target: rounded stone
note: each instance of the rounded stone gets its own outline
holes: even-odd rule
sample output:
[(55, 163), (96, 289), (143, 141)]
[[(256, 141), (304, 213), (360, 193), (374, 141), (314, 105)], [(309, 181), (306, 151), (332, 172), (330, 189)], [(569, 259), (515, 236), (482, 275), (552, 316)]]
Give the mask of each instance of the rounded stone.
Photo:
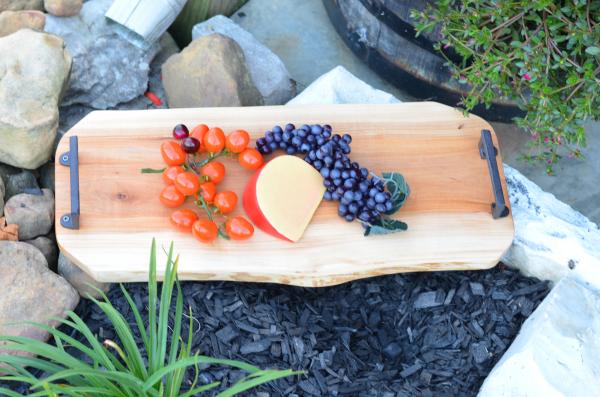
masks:
[(13, 196), (6, 202), (4, 210), (7, 223), (19, 225), (19, 236), (21, 240), (29, 240), (39, 236), (48, 234), (52, 227), (54, 219), (54, 196), (51, 190), (47, 189), (42, 189), (42, 195), (36, 195), (24, 193)]
[(262, 105), (264, 100), (251, 79), (242, 50), (234, 40), (220, 34), (211, 34), (192, 41), (181, 53), (171, 56), (162, 67), (163, 82), (170, 108), (195, 107), (206, 107), (245, 106)]
[(38, 10), (42, 11), (44, 9), (43, 4), (43, 0), (0, 0), (0, 11), (4, 11), (9, 10), (13, 11), (24, 10)]
[[(51, 318), (64, 317), (66, 311), (73, 310), (79, 301), (79, 296), (75, 290), (68, 282), (48, 269), (45, 258), (39, 250), (31, 245), (21, 242), (0, 241), (0, 284), (2, 291), (0, 302), (0, 335), (29, 337), (40, 340), (46, 340), (48, 336), (46, 331), (23, 322), (35, 322), (55, 326), (59, 323)], [(5, 342), (0, 342), (0, 352), (2, 346)], [(24, 354), (12, 352), (9, 354)], [(12, 325), (14, 323), (23, 325)]]
[(74, 16), (80, 13), (83, 4), (83, 0), (44, 0), (44, 6), (47, 12), (53, 15), (63, 17)]
[(22, 168), (35, 169), (50, 159), (59, 119), (58, 104), (63, 92), (67, 85), (71, 62), (71, 56), (65, 51), (63, 39), (55, 36), (27, 29), (22, 29), (10, 35), (0, 38), (0, 100), (0, 162)]
[(14, 196), (18, 194), (25, 193), (31, 193), (35, 191), (39, 191), (39, 187), (36, 179), (34, 175), (28, 171), (24, 170), (18, 174), (10, 175), (6, 184), (6, 192), (5, 196), (7, 200)]
[(45, 14), (39, 11), (31, 10), (25, 10), (23, 11), (6, 11), (0, 12), (0, 37), (6, 36), (19, 30), (27, 28), (39, 31), (43, 31), (45, 23)]
[(50, 269), (54, 271), (57, 269), (58, 249), (55, 241), (45, 236), (40, 236), (34, 239), (25, 241), (24, 242), (33, 246), (37, 248), (44, 256), (47, 262)]
[(61, 252), (58, 259), (58, 273), (68, 281), (78, 292), (80, 296), (86, 299), (90, 297), (96, 298), (100, 298), (101, 294), (95, 289), (98, 289), (105, 293), (110, 289), (111, 283), (102, 283), (95, 280), (73, 263)]

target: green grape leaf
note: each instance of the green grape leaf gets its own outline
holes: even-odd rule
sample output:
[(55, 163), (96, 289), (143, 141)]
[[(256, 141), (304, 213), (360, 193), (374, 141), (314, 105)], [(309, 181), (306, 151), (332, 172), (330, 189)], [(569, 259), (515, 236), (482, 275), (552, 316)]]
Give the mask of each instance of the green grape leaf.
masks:
[(372, 224), (363, 223), (363, 227), (365, 228), (364, 236), (377, 235), (382, 235), (394, 233), (402, 231), (406, 231), (408, 227), (406, 223), (398, 220), (381, 218), (376, 223)]
[(383, 180), (387, 189), (391, 195), (392, 206), (393, 205), (391, 210), (386, 212), (385, 214), (388, 215), (394, 214), (396, 212), (403, 206), (408, 197), (410, 193), (410, 189), (404, 177), (400, 173), (394, 172), (383, 172), (382, 174)]

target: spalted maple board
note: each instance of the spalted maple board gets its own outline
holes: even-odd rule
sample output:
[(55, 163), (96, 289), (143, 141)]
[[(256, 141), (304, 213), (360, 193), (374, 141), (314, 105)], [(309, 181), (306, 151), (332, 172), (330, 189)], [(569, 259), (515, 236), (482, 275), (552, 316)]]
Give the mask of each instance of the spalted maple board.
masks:
[[(498, 144), (490, 124), (476, 116), (463, 117), (461, 111), (436, 103), (423, 102), (386, 105), (342, 105), (177, 109), (137, 111), (98, 111), (90, 113), (68, 132), (58, 145), (56, 165), (56, 234), (61, 251), (99, 282), (147, 281), (151, 239), (156, 237), (160, 252), (159, 266), (164, 266), (164, 251), (172, 240), (180, 256), (179, 277), (186, 280), (224, 280), (270, 282), (307, 286), (332, 285), (360, 278), (402, 272), (492, 268), (512, 242), (514, 230), (512, 216), (493, 220), (490, 207), (493, 197), (487, 162), (479, 157), (478, 144), (482, 128), (491, 130), (496, 148)], [(375, 172), (398, 171), (405, 176), (412, 190), (406, 205), (394, 216), (408, 223), (408, 231), (390, 235), (364, 237), (359, 222), (347, 223), (336, 214), (336, 203), (322, 202), (304, 236), (298, 243), (282, 241), (257, 230), (253, 239), (242, 242), (220, 240), (212, 245), (201, 244), (191, 236), (174, 231), (168, 221), (172, 210), (161, 206), (158, 197), (164, 185), (160, 174), (140, 174), (142, 167), (163, 168), (159, 145), (169, 138), (174, 124), (221, 126), (226, 132), (239, 127), (248, 130), (254, 140), (276, 124), (283, 125), (289, 121), (296, 124), (329, 123), (336, 132), (347, 132), (353, 136), (351, 159)], [(78, 135), (81, 214), (79, 230), (64, 229), (59, 218), (70, 211), (69, 167), (59, 165), (58, 156), (67, 151), (71, 135)], [(227, 176), (219, 188), (236, 191), (240, 197), (250, 173), (232, 160), (226, 159)], [(507, 202), (501, 155), (497, 160)], [(244, 213), (240, 203), (236, 213)]]

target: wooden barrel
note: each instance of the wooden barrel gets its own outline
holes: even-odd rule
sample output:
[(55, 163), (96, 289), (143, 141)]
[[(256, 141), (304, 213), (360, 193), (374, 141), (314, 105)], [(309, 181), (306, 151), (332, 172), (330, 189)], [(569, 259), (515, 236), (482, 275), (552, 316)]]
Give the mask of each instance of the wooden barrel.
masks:
[[(441, 37), (439, 31), (423, 34), (417, 37), (413, 22), (410, 17), (410, 10), (415, 9), (423, 9), (429, 4), (435, 4), (435, 0), (322, 0), (327, 12), (337, 32), (351, 50), (381, 76), (399, 88), (417, 98), (436, 101), (456, 106), (465, 93), (466, 87), (453, 78), (449, 69), (445, 64), (446, 61), (433, 46)], [(509, 121), (514, 117), (524, 114), (513, 102), (499, 97), (488, 110), (482, 105), (476, 107), (472, 112), (492, 121)], [(450, 49), (445, 50), (445, 54), (452, 60), (459, 63), (461, 57)]]

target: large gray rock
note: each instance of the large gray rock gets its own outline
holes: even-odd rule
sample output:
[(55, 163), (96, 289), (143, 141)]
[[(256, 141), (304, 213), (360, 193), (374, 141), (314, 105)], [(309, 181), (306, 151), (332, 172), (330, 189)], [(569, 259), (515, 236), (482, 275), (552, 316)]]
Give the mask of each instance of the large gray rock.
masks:
[(322, 75), (297, 96), (288, 102), (287, 105), (304, 104), (326, 104), (365, 103), (376, 104), (397, 103), (401, 101), (388, 93), (374, 88), (356, 77), (348, 71), (343, 66), (338, 66), (330, 71)]
[(515, 228), (515, 237), (511, 247), (502, 259), (504, 263), (517, 268), (527, 275), (555, 282), (568, 275), (574, 275), (600, 289), (600, 230), (598, 226), (551, 194), (543, 191), (539, 187), (516, 170), (506, 165), (504, 169)]
[(119, 35), (113, 25), (103, 16), (112, 3), (112, 0), (91, 0), (85, 2), (79, 15), (65, 18), (47, 15), (45, 31), (62, 37), (65, 41), (67, 48), (73, 57), (73, 68), (70, 85), (63, 101), (63, 105), (82, 103), (98, 109), (104, 109), (115, 106), (120, 103), (129, 101), (143, 94), (146, 90), (148, 82), (149, 64), (160, 47), (157, 43), (146, 49), (139, 48)]
[(44, 256), (47, 262), (48, 266), (51, 270), (56, 271), (57, 267), (58, 253), (58, 248), (55, 241), (45, 236), (40, 236), (34, 239), (25, 241), (24, 242), (33, 246), (37, 248)]
[(43, 11), (44, 7), (43, 6), (43, 0), (0, 0), (0, 11), (10, 10), (14, 11), (23, 10), (38, 10)]
[(50, 158), (58, 123), (58, 104), (68, 81), (69, 72), (71, 65), (71, 58), (65, 49), (63, 40), (57, 37), (27, 29), (24, 29), (0, 39), (0, 102), (0, 161), (21, 168), (34, 169), (47, 162)]
[(557, 396), (586, 397), (599, 394), (600, 388), (600, 301), (600, 293), (584, 283), (567, 276), (559, 281), (533, 314), (526, 320), (516, 338), (485, 380), (479, 392), (478, 397), (516, 397)]
[(81, 297), (86, 298), (92, 297), (93, 298), (100, 298), (101, 294), (95, 289), (97, 289), (105, 293), (110, 289), (111, 284), (98, 282), (91, 277), (74, 264), (61, 252), (58, 259), (58, 273), (68, 281), (78, 292)]
[(10, 199), (12, 196), (26, 192), (31, 193), (35, 191), (39, 191), (39, 187), (36, 178), (30, 171), (24, 170), (18, 174), (10, 175), (6, 184), (6, 192), (5, 196), (6, 200)]
[(170, 108), (194, 107), (247, 106), (262, 105), (263, 101), (249, 74), (244, 55), (239, 45), (228, 37), (218, 34), (212, 34), (192, 41), (181, 53), (171, 56), (162, 68), (163, 82)]
[(43, 195), (35, 195), (24, 193), (13, 196), (6, 202), (4, 210), (7, 223), (19, 225), (19, 236), (20, 240), (29, 240), (39, 236), (48, 234), (52, 227), (54, 220), (54, 196), (51, 190), (47, 189), (42, 189)]
[[(53, 326), (58, 324), (52, 317), (64, 317), (65, 312), (74, 309), (79, 300), (79, 295), (65, 280), (48, 269), (45, 258), (38, 249), (26, 243), (16, 242), (0, 241), (0, 285), (2, 289), (0, 303), (0, 335), (9, 335), (29, 337), (41, 340), (46, 340), (48, 336), (46, 332), (30, 325), (22, 324), (24, 322), (36, 322)], [(16, 353), (1, 350), (3, 343), (0, 342), (0, 354), (8, 353), (12, 354)], [(20, 325), (10, 325), (15, 323)]]
[(291, 78), (288, 71), (282, 61), (268, 48), (254, 38), (254, 36), (223, 15), (218, 15), (194, 26), (192, 32), (193, 39), (217, 33), (230, 37), (240, 46), (244, 54), (251, 77), (264, 100), (264, 105), (278, 105), (286, 103), (295, 95), (295, 83)]

